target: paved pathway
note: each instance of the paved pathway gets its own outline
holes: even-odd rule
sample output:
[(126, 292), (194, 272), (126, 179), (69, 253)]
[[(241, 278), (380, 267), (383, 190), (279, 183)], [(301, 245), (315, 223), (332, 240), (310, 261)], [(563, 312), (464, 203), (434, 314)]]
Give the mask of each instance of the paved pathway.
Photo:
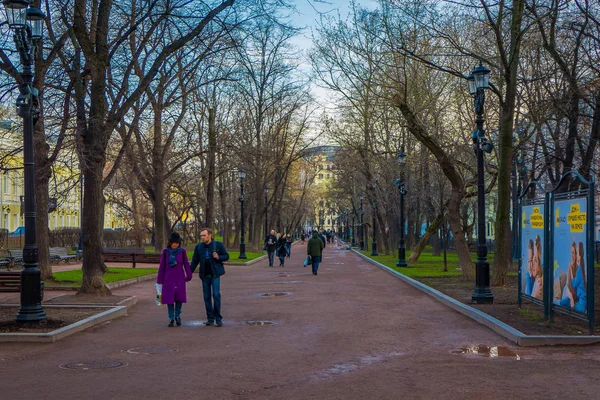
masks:
[[(205, 318), (201, 296), (201, 284), (196, 275), (188, 287), (190, 302), (184, 305), (182, 317), (185, 327), (167, 328), (166, 308), (154, 306), (152, 281), (115, 290), (115, 295), (134, 294), (141, 299), (128, 316), (90, 329), (53, 344), (0, 344), (1, 399), (380, 399), (530, 399), (597, 398), (600, 388), (596, 372), (600, 361), (600, 347), (519, 349), (490, 330), (447, 308), (355, 255), (334, 246), (327, 247), (318, 277), (302, 266), (304, 246), (293, 247), (293, 255), (284, 268), (268, 268), (265, 261), (251, 266), (229, 266), (222, 280), (224, 328), (193, 325)], [(506, 346), (520, 354), (520, 361), (513, 357), (486, 358), (453, 354), (459, 348), (473, 344)], [(93, 360), (114, 360), (129, 363), (125, 368), (86, 371), (62, 369), (58, 365)], [(160, 354), (131, 354), (125, 350), (145, 346), (154, 347)], [(244, 326), (246, 320), (269, 320), (278, 323), (272, 326)], [(287, 297), (259, 297), (263, 292), (289, 292)]]

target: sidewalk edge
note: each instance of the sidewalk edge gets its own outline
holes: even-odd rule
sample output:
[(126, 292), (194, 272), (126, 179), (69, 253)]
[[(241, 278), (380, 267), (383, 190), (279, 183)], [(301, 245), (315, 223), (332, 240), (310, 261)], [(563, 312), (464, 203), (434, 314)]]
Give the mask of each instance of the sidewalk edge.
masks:
[(578, 336), (556, 335), (527, 335), (505, 323), (483, 312), (456, 300), (418, 281), (404, 275), (372, 259), (353, 249), (353, 252), (369, 262), (400, 279), (417, 289), (431, 296), (443, 304), (487, 327), (502, 336), (520, 346), (540, 346), (563, 345), (586, 345), (600, 342), (600, 336)]

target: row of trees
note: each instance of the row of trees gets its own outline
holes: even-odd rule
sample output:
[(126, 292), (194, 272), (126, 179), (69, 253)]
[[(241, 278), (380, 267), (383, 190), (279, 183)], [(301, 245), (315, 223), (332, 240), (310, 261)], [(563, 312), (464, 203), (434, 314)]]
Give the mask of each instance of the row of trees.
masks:
[[(409, 196), (409, 238), (419, 234), (423, 222), (430, 228), (416, 247), (415, 258), (444, 221), (448, 222), (454, 237), (464, 279), (473, 279), (474, 271), (468, 249), (465, 232), (472, 233), (473, 199), (476, 195), (476, 165), (471, 136), (474, 126), (473, 107), (466, 88), (466, 78), (473, 67), (481, 62), (492, 69), (493, 87), (487, 97), (486, 111), (487, 127), (495, 146), (494, 153), (486, 158), (486, 184), (495, 221), (495, 257), (492, 284), (503, 285), (511, 262), (511, 189), (511, 170), (519, 169), (522, 185), (535, 180), (556, 186), (564, 172), (575, 169), (587, 178), (595, 174), (594, 156), (600, 132), (600, 3), (591, 0), (423, 1), (398, 0), (393, 2), (381, 1), (377, 9), (365, 9), (354, 3), (348, 19), (324, 16), (314, 38), (315, 47), (311, 60), (319, 83), (335, 93), (337, 116), (327, 121), (328, 132), (345, 150), (338, 163), (341, 172), (332, 192), (338, 202), (356, 210), (360, 191), (371, 203), (376, 202), (375, 212), (380, 232), (387, 227), (396, 233), (398, 229), (398, 192), (391, 183), (401, 174), (393, 159), (403, 145), (410, 157), (407, 173)], [(386, 253), (390, 251), (390, 236), (380, 235)], [(573, 190), (575, 183), (565, 179), (560, 190)]]
[[(110, 294), (103, 281), (102, 235), (105, 201), (110, 201), (119, 206), (137, 232), (143, 230), (150, 210), (156, 237), (156, 249), (160, 250), (165, 244), (167, 233), (182, 221), (195, 219), (195, 226), (212, 226), (218, 221), (225, 235), (230, 235), (234, 224), (239, 224), (237, 197), (239, 193), (238, 167), (247, 169), (246, 200), (252, 243), (256, 249), (262, 235), (262, 218), (268, 209), (274, 224), (291, 230), (303, 217), (302, 199), (307, 196), (312, 178), (302, 158), (311, 143), (303, 138), (313, 114), (305, 78), (298, 72), (296, 52), (288, 42), (296, 32), (284, 15), (292, 9), (282, 0), (163, 1), (143, 2), (129, 1), (81, 0), (65, 3), (55, 0), (35, 4), (46, 13), (48, 37), (36, 56), (34, 86), (41, 92), (42, 117), (35, 128), (36, 204), (38, 210), (47, 210), (49, 181), (55, 164), (76, 155), (84, 188), (82, 222), (84, 260), (81, 293)], [(48, 222), (46, 213), (39, 212), (37, 222), (38, 241), (42, 279), (52, 274), (48, 261)], [(10, 89), (21, 79), (10, 57), (12, 45), (6, 33), (0, 51), (0, 68), (6, 72), (4, 86)], [(263, 187), (271, 188), (265, 204)]]

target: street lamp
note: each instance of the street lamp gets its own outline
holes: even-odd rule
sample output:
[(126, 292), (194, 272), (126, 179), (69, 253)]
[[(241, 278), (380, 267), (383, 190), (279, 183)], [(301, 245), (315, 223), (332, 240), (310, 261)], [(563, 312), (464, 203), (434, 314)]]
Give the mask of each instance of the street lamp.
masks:
[(41, 11), (33, 7), (29, 7), (28, 0), (5, 0), (3, 3), (6, 13), (8, 24), (14, 32), (13, 40), (20, 57), (22, 82), (18, 85), (19, 93), (16, 101), (17, 113), (23, 120), (24, 135), (23, 140), (24, 180), (24, 212), (25, 242), (23, 250), (23, 270), (21, 274), (21, 286), (20, 307), (16, 318), (17, 322), (41, 321), (46, 319), (46, 315), (41, 305), (42, 291), (41, 273), (38, 267), (38, 249), (36, 241), (36, 217), (34, 183), (34, 153), (33, 130), (39, 116), (38, 90), (33, 87), (33, 75), (32, 66), (38, 45), (42, 38), (42, 28), (45, 16)]
[(487, 250), (485, 224), (485, 200), (484, 177), (484, 151), (489, 153), (493, 150), (493, 145), (485, 136), (483, 110), (484, 112), (485, 93), (485, 89), (489, 88), (489, 77), (491, 71), (480, 63), (472, 72), (468, 79), (469, 92), (474, 98), (474, 106), (476, 114), (476, 129), (472, 134), (473, 145), (477, 156), (477, 176), (478, 198), (478, 238), (476, 272), (476, 285), (472, 297), (472, 301), (479, 304), (489, 304), (493, 303), (493, 295), (490, 288), (490, 271), (489, 264), (487, 260)]
[(372, 249), (371, 256), (378, 256), (377, 249), (377, 244), (376, 223), (376, 203), (375, 196), (376, 184), (372, 184), (370, 188), (373, 190), (372, 209), (372, 229), (373, 233), (372, 242)]
[(241, 189), (241, 194), (239, 198), (241, 210), (241, 232), (240, 249), (240, 253), (237, 259), (245, 259), (247, 258), (246, 254), (245, 233), (244, 207), (244, 201), (245, 197), (244, 188), (244, 181), (246, 177), (246, 173), (245, 169), (239, 169), (238, 174), (239, 174)]
[(364, 199), (362, 191), (359, 195), (360, 205), (360, 251), (364, 251), (365, 250), (364, 229), (364, 218), (363, 201)]
[(268, 227), (268, 214), (267, 216), (268, 210), (268, 198), (269, 188), (267, 187), (266, 186), (264, 190), (265, 198), (265, 239), (268, 234), (269, 234)]
[(404, 197), (407, 193), (405, 186), (405, 178), (404, 171), (407, 157), (404, 151), (404, 146), (402, 146), (401, 150), (397, 157), (397, 161), (400, 167), (400, 177), (395, 183), (399, 190), (400, 198), (400, 226), (398, 246), (398, 259), (396, 265), (398, 267), (408, 267), (405, 257), (405, 242), (404, 231), (405, 227), (404, 214)]

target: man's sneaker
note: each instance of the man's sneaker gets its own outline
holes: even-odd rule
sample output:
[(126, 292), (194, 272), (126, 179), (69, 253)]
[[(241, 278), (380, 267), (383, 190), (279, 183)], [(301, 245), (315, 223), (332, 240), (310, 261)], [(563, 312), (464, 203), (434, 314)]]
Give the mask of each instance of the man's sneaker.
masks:
[(206, 326), (214, 326), (214, 322), (210, 320), (208, 320), (205, 325)]
[(168, 327), (173, 327), (174, 325), (175, 320), (174, 322), (174, 320), (170, 320), (169, 325), (168, 323)]
[(223, 322), (221, 321), (217, 321), (216, 323), (216, 327), (221, 327), (223, 326)]
[(180, 317), (176, 317), (176, 324), (177, 326), (181, 326), (182, 324), (181, 319)]

